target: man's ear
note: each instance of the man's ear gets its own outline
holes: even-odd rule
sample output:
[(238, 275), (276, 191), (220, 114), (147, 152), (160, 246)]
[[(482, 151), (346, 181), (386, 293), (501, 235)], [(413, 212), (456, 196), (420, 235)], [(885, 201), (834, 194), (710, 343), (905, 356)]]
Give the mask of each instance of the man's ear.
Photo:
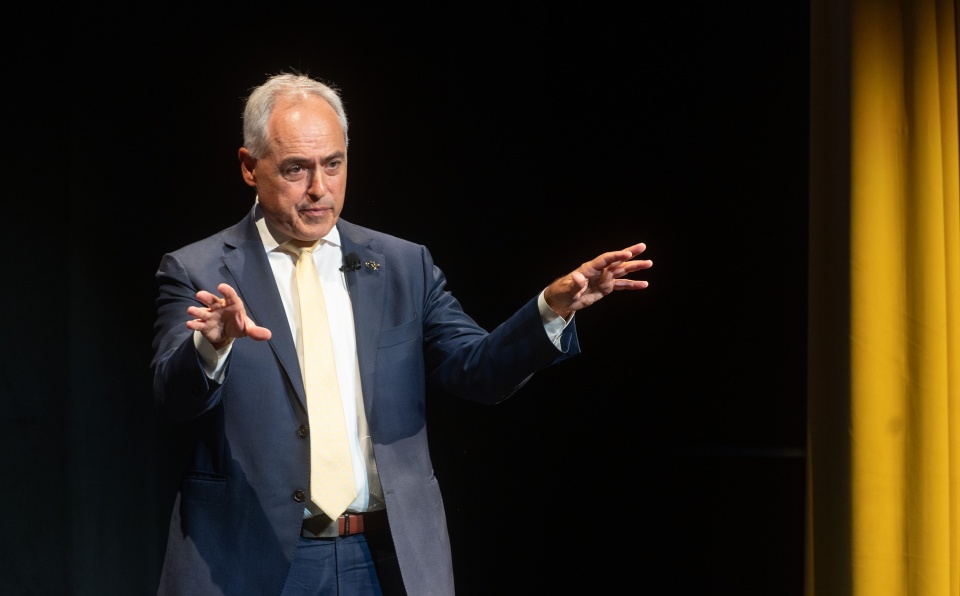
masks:
[(250, 187), (256, 187), (256, 177), (255, 170), (258, 160), (252, 156), (246, 148), (241, 147), (239, 150), (238, 155), (241, 167), (241, 173), (244, 180)]

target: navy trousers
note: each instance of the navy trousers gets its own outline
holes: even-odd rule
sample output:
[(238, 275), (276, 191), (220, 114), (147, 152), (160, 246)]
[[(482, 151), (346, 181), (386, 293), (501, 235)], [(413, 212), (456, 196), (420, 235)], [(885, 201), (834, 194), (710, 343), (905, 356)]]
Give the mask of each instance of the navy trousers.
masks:
[(366, 535), (361, 534), (327, 539), (299, 538), (293, 561), (281, 596), (406, 596), (390, 533), (386, 532), (382, 535)]

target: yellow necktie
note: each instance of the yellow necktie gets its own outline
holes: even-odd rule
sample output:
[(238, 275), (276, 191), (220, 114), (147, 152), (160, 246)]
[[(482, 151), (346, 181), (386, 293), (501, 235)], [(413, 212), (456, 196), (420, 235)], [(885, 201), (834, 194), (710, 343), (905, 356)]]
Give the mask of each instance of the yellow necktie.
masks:
[(313, 255), (316, 244), (305, 246), (291, 240), (283, 246), (297, 257), (296, 277), (300, 308), (300, 338), (301, 366), (307, 402), (311, 452), (310, 492), (312, 501), (331, 519), (337, 519), (356, 497), (355, 483), (341, 399), (335, 367), (333, 348), (323, 293)]

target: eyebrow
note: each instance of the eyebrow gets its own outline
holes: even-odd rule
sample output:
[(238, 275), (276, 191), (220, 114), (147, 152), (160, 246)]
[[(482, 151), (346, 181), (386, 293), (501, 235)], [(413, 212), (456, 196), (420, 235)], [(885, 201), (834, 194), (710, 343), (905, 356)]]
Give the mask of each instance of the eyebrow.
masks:
[[(313, 160), (304, 156), (291, 156), (277, 163), (281, 166), (286, 166), (292, 164), (297, 164), (312, 163)], [(321, 164), (325, 164), (337, 159), (345, 159), (346, 153), (338, 150), (331, 154), (322, 158), (320, 161)]]
[(346, 157), (346, 153), (338, 150), (325, 158), (321, 160), (321, 163), (325, 163), (324, 164), (336, 159), (342, 159)]

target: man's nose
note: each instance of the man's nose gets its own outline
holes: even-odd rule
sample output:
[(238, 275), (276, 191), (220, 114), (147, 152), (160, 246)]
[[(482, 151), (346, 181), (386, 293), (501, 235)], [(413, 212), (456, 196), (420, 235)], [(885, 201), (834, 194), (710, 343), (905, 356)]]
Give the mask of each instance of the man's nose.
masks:
[(319, 198), (326, 194), (325, 178), (322, 170), (317, 169), (312, 173), (308, 190), (308, 194), (314, 197)]

